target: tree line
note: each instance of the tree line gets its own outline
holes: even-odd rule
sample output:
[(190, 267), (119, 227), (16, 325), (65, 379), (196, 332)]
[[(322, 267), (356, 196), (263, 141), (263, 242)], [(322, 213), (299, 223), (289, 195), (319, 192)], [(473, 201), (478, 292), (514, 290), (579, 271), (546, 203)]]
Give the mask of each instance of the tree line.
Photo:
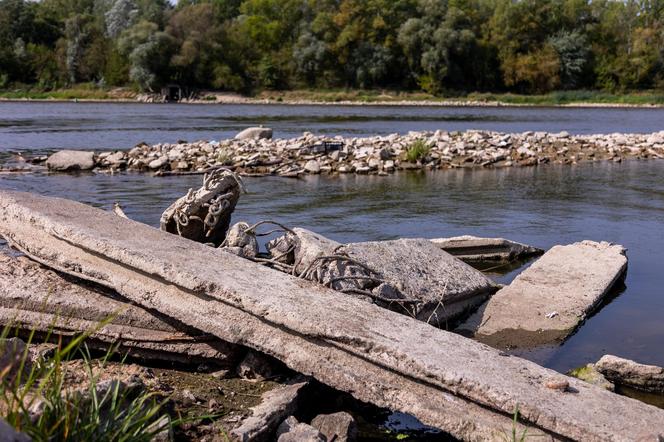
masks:
[(573, 89), (600, 89), (612, 92), (664, 88), (664, 0), (217, 0), (181, 0), (175, 5), (163, 0), (0, 0), (0, 89), (23, 84), (48, 90), (90, 81), (103, 86), (131, 86), (151, 92), (170, 82), (191, 88), (248, 92), (260, 89), (333, 88), (390, 88), (444, 94), (453, 91), (504, 91), (534, 93)]

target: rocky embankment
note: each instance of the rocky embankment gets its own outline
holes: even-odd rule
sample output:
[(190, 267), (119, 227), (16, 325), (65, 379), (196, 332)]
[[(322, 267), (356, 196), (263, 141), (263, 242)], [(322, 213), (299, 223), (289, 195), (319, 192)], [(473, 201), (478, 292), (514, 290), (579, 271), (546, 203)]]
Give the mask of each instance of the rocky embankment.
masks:
[[(163, 143), (154, 145), (141, 144), (128, 151), (104, 152), (95, 154), (94, 167), (109, 170), (130, 170), (169, 174), (206, 171), (212, 168), (223, 166), (240, 173), (297, 176), (304, 174), (341, 174), (346, 173), (386, 175), (398, 170), (532, 166), (540, 164), (575, 164), (581, 162), (607, 160), (618, 162), (630, 158), (664, 158), (664, 131), (648, 134), (571, 135), (567, 133), (526, 132), (513, 134), (483, 131), (447, 132), (414, 132), (364, 138), (324, 137), (305, 132), (301, 137), (286, 139), (271, 139), (271, 130), (264, 128), (254, 128), (253, 135), (220, 141), (181, 142), (174, 144)], [(50, 167), (56, 170), (77, 169), (75, 164), (71, 167)], [(91, 168), (88, 160), (84, 168)]]

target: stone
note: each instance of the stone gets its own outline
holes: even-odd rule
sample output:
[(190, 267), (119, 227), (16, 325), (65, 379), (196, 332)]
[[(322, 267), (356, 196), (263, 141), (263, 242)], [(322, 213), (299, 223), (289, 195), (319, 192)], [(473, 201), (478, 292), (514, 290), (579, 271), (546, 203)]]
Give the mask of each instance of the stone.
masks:
[(94, 169), (95, 165), (94, 152), (86, 151), (62, 150), (51, 155), (46, 161), (46, 165), (49, 170), (66, 172), (64, 171), (82, 171)]
[[(371, 269), (379, 279), (398, 289), (403, 298), (417, 301), (409, 306), (409, 311), (415, 318), (437, 326), (444, 326), (446, 322), (453, 319), (465, 311), (480, 304), (489, 296), (498, 289), (497, 285), (482, 273), (442, 250), (430, 241), (425, 239), (399, 239), (401, 240), (355, 243), (347, 244), (339, 248), (339, 253), (343, 253)], [(393, 308), (403, 311), (404, 306), (398, 303)]]
[(259, 442), (269, 440), (283, 421), (289, 416), (297, 412), (302, 394), (309, 384), (308, 381), (299, 378), (290, 381), (283, 385), (278, 386), (262, 395), (260, 403), (251, 409), (251, 415), (242, 421), (239, 426), (231, 431), (232, 436), (242, 442), (247, 442), (251, 441)]
[(174, 202), (163, 213), (160, 219), (160, 229), (167, 232), (181, 236), (196, 242), (209, 243), (218, 246), (225, 240), (233, 212), (243, 189), (240, 178), (232, 172), (222, 169), (217, 169), (203, 176), (203, 185), (194, 192), (191, 188), (188, 193)]
[(320, 432), (311, 426), (303, 423), (299, 423), (296, 418), (290, 415), (279, 427), (277, 433), (277, 442), (327, 442), (326, 440)]
[(23, 433), (17, 431), (4, 420), (5, 419), (0, 418), (0, 442), (29, 442), (33, 439)]
[(149, 162), (148, 165), (149, 168), (154, 170), (156, 169), (160, 169), (169, 163), (168, 158), (166, 157), (161, 157), (156, 159)]
[(314, 160), (310, 160), (305, 163), (304, 167), (305, 171), (312, 174), (316, 174), (320, 173), (321, 169), (320, 163), (318, 161)]
[(522, 273), (508, 286), (500, 290), (457, 330), (492, 346), (503, 348), (526, 348), (563, 341), (601, 301), (613, 286), (624, 274), (627, 264), (625, 250), (622, 246), (601, 242), (584, 241), (569, 245), (553, 247), (531, 266)]
[(106, 161), (109, 165), (117, 167), (121, 166), (126, 165), (126, 160), (125, 153), (121, 151), (119, 151), (108, 155), (105, 159), (105, 163)]
[[(169, 361), (183, 363), (196, 363), (209, 362), (222, 366), (234, 365), (241, 355), (239, 347), (224, 342), (151, 310), (147, 310), (127, 302), (112, 290), (61, 275), (24, 257), (13, 257), (0, 252), (0, 326), (16, 326), (26, 330), (50, 333), (55, 340), (59, 336), (70, 336), (88, 331), (93, 331), (86, 343), (89, 347), (104, 351), (116, 344), (121, 353), (146, 360)], [(98, 328), (98, 323), (110, 320), (104, 327)]]
[(641, 364), (631, 360), (611, 355), (604, 355), (595, 365), (597, 370), (605, 376), (609, 380), (617, 384), (656, 394), (664, 394), (664, 368), (658, 366)]
[(244, 222), (240, 222), (235, 224), (229, 229), (223, 244), (226, 247), (238, 247), (243, 251), (238, 255), (248, 258), (256, 257), (259, 251), (258, 243), (254, 233), (246, 233), (250, 226)]
[(319, 258), (323, 256), (333, 255), (336, 249), (342, 246), (341, 244), (309, 230), (295, 227), (293, 230), (296, 236), (294, 239), (295, 247), (295, 274), (303, 274), (307, 269), (314, 265)]
[(273, 131), (269, 128), (259, 127), (251, 127), (243, 130), (236, 135), (235, 139), (239, 140), (262, 139), (271, 139), (273, 135)]
[(613, 383), (609, 381), (599, 372), (594, 364), (587, 364), (577, 368), (570, 371), (569, 375), (578, 379), (580, 379), (591, 384), (599, 386), (609, 391), (614, 391), (615, 387)]
[[(628, 440), (644, 428), (655, 435), (664, 434), (664, 411), (569, 377), (569, 387), (565, 392), (550, 390), (543, 385), (544, 380), (559, 375), (554, 371), (471, 340), (365, 302), (207, 246), (181, 238), (79, 203), (0, 189), (0, 234), (14, 247), (32, 257), (75, 276), (109, 286), (127, 298), (229, 342), (239, 343), (277, 358), (293, 370), (304, 373), (333, 388), (350, 393), (358, 400), (412, 415), (422, 422), (465, 440), (494, 440), (514, 431), (539, 439)], [(519, 420), (512, 418), (518, 407)]]
[(544, 254), (543, 250), (520, 243), (500, 238), (482, 238), (468, 235), (455, 237), (432, 239), (432, 242), (442, 249), (465, 262), (500, 261), (512, 261), (529, 257)]
[(325, 437), (327, 441), (350, 442), (357, 440), (358, 434), (358, 429), (354, 418), (349, 413), (343, 412), (338, 412), (331, 414), (322, 414), (315, 417), (311, 422), (311, 426), (315, 428)]
[(17, 381), (22, 384), (30, 373), (32, 368), (32, 364), (28, 348), (24, 341), (16, 337), (11, 338), (4, 338), (0, 339), (0, 377), (2, 381), (11, 384)]

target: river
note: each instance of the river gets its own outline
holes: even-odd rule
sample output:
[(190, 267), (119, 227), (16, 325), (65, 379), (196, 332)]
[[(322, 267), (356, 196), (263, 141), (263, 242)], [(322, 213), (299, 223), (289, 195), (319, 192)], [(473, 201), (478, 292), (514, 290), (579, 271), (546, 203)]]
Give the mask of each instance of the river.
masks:
[[(313, 230), (341, 242), (392, 239), (402, 237), (442, 237), (465, 234), (505, 237), (543, 248), (588, 239), (620, 243), (628, 249), (629, 265), (625, 285), (564, 344), (524, 355), (561, 372), (611, 353), (645, 363), (664, 365), (664, 273), (662, 263), (664, 248), (664, 161), (628, 161), (621, 163), (590, 163), (573, 166), (546, 165), (541, 167), (402, 173), (389, 176), (314, 176), (299, 180), (276, 178), (246, 178), (249, 194), (242, 196), (233, 221), (271, 219)], [(316, 133), (359, 135), (429, 129), (458, 130), (476, 128), (510, 131), (542, 130), (584, 133), (657, 131), (664, 116), (662, 109), (461, 108), (254, 106), (0, 103), (0, 150), (50, 150), (63, 147), (84, 148), (130, 147), (140, 141), (155, 142), (179, 139), (225, 138), (245, 126), (262, 123), (275, 128), (276, 136), (294, 136), (306, 129)], [(158, 178), (140, 174), (18, 175), (0, 175), (0, 188), (16, 189), (69, 198), (107, 209), (117, 200), (131, 218), (156, 226), (161, 213), (172, 201), (200, 183), (198, 176)], [(509, 282), (520, 270), (496, 277), (502, 282)]]

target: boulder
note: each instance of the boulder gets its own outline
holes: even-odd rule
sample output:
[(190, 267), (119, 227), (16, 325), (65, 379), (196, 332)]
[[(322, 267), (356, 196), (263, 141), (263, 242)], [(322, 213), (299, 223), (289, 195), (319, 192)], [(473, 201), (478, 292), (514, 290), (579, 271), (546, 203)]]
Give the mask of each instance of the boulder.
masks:
[(46, 160), (46, 164), (49, 170), (66, 172), (64, 171), (90, 170), (94, 168), (95, 166), (94, 152), (87, 151), (63, 150), (53, 154)]
[(664, 394), (664, 368), (658, 366), (641, 364), (631, 360), (611, 355), (604, 355), (595, 365), (597, 370), (612, 382), (621, 385), (656, 394)]
[(311, 422), (311, 426), (317, 429), (320, 433), (324, 435), (327, 441), (346, 442), (352, 442), (356, 440), (358, 436), (358, 429), (354, 418), (349, 413), (343, 412), (338, 412), (331, 414), (324, 414), (316, 416)]
[(304, 168), (308, 173), (312, 174), (316, 174), (320, 173), (321, 169), (320, 163), (318, 161), (314, 160), (310, 160), (305, 163)]
[(247, 258), (254, 258), (258, 254), (259, 248), (255, 233), (246, 233), (250, 226), (245, 222), (240, 222), (232, 225), (226, 236), (226, 238), (223, 244), (226, 247), (236, 247), (241, 249), (241, 253), (238, 255)]
[(238, 140), (259, 139), (271, 139), (273, 135), (273, 131), (269, 128), (259, 127), (251, 127), (245, 129), (237, 134), (234, 138)]
[(279, 427), (277, 433), (277, 442), (327, 442), (323, 435), (317, 430), (311, 426), (303, 423), (298, 422), (296, 418), (290, 415)]
[(568, 336), (601, 301), (619, 279), (623, 276), (627, 266), (627, 259), (624, 247), (603, 242), (584, 241), (570, 245), (553, 247), (531, 266), (522, 273), (508, 286), (500, 290), (457, 330), (464, 334), (470, 335), (487, 344), (502, 348), (524, 348), (559, 342)]
[(258, 442), (270, 440), (273, 435), (282, 422), (289, 416), (297, 412), (299, 401), (302, 394), (308, 384), (308, 382), (300, 378), (295, 380), (290, 381), (284, 385), (279, 386), (263, 394), (260, 404), (251, 409), (251, 415), (242, 421), (240, 425), (231, 431), (232, 436), (242, 442), (246, 442), (253, 441)]

